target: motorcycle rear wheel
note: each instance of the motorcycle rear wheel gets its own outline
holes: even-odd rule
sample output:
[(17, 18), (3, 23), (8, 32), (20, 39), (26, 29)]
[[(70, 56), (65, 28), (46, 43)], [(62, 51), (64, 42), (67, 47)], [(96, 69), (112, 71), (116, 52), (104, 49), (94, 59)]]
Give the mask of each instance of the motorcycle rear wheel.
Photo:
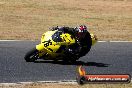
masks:
[(27, 61), (25, 62), (33, 62), (37, 59), (38, 55), (38, 50), (35, 48), (32, 49), (26, 53), (25, 57), (23, 58)]

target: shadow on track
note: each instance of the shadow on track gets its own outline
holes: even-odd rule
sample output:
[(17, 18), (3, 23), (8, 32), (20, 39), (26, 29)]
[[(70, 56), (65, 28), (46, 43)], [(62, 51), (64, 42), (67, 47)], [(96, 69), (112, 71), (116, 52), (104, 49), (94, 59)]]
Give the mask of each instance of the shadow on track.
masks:
[(50, 63), (54, 64), (67, 65), (78, 65), (76, 66), (80, 65), (85, 66), (90, 66), (103, 67), (107, 67), (111, 64), (99, 63), (93, 62), (89, 62), (77, 61), (73, 63), (61, 61), (36, 61), (33, 63)]

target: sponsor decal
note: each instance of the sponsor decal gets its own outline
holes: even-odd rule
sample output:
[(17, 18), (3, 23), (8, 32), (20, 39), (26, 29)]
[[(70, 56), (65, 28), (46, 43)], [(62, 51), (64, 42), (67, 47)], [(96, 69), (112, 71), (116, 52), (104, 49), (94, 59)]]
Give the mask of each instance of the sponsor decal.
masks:
[(131, 76), (128, 74), (86, 74), (85, 70), (83, 70), (85, 69), (81, 67), (83, 66), (79, 66), (78, 69), (77, 79), (76, 77), (78, 84), (93, 83), (130, 83), (131, 79)]

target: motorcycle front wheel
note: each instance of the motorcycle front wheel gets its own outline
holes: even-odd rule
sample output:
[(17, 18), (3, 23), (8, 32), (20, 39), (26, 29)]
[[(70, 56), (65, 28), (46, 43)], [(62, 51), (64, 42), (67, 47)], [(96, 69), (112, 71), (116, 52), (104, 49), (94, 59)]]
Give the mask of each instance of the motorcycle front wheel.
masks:
[(39, 53), (37, 49), (35, 48), (32, 49), (26, 53), (25, 57), (23, 58), (27, 61), (25, 62), (34, 62), (38, 57), (38, 53)]

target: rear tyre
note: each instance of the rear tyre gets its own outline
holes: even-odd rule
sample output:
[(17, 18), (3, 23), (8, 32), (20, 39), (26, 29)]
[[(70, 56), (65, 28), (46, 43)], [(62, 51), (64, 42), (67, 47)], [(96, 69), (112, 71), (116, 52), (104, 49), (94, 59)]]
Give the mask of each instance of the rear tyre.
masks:
[(38, 50), (35, 48), (32, 49), (26, 53), (25, 57), (23, 58), (27, 61), (25, 62), (34, 62), (38, 57)]

